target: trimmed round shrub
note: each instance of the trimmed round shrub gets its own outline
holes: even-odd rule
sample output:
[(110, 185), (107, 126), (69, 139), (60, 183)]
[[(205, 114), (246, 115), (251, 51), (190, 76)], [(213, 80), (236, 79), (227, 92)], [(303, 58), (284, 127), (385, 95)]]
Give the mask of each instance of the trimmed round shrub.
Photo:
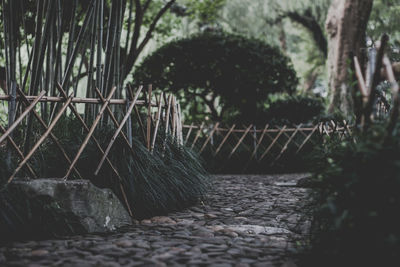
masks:
[[(298, 81), (296, 74), (289, 59), (276, 48), (255, 39), (250, 39), (240, 36), (223, 33), (205, 33), (187, 38), (174, 41), (165, 45), (146, 58), (136, 70), (133, 81), (137, 84), (147, 84), (151, 83), (155, 86), (182, 96), (180, 103), (184, 105), (189, 114), (203, 112), (214, 120), (220, 120), (228, 118), (233, 118), (237, 121), (253, 122), (257, 116), (263, 112), (264, 104), (267, 100), (270, 93), (283, 92), (291, 93), (295, 91)], [(197, 107), (200, 102), (204, 107)]]

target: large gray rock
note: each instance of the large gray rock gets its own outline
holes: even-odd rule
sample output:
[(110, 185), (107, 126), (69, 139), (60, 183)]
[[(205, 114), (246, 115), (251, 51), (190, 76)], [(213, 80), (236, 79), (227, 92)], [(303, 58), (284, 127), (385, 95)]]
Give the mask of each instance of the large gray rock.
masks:
[(33, 180), (15, 180), (9, 186), (23, 192), (27, 198), (33, 198), (37, 196), (47, 196), (56, 202), (62, 209), (75, 215), (84, 228), (90, 233), (95, 232), (107, 232), (112, 231), (120, 227), (128, 225), (132, 223), (131, 218), (119, 200), (110, 189), (101, 189), (94, 186), (89, 180), (79, 180), (65, 181), (61, 179), (37, 179)]

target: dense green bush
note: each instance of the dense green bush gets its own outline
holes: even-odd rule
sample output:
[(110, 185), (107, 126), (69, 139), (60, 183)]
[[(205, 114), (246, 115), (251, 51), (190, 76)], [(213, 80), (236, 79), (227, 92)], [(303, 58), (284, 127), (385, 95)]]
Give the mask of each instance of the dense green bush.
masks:
[(322, 99), (316, 97), (304, 95), (294, 95), (292, 96), (288, 96), (279, 99), (271, 103), (265, 113), (265, 116), (259, 118), (259, 124), (264, 124), (266, 123), (278, 125), (287, 125), (304, 123), (308, 123), (313, 121), (323, 113), (324, 109), (324, 104)]
[(246, 123), (253, 122), (262, 112), (269, 94), (277, 92), (294, 92), (298, 82), (295, 72), (289, 59), (280, 52), (278, 48), (272, 47), (258, 40), (222, 33), (205, 33), (168, 43), (146, 58), (136, 71), (134, 75), (134, 82), (138, 84), (145, 84), (152, 83), (157, 88), (170, 91), (182, 96), (180, 102), (189, 115), (189, 119), (193, 119), (193, 114), (202, 114), (203, 117), (196, 117), (201, 120), (206, 114), (214, 121), (220, 120), (224, 121), (229, 118)]
[(318, 185), (314, 191), (313, 195), (317, 208), (314, 214), (314, 230), (311, 242), (312, 248), (309, 255), (303, 262), (303, 266), (397, 266), (400, 261), (400, 215), (400, 141), (399, 130), (391, 140), (383, 142), (385, 135), (384, 124), (377, 124), (369, 131), (361, 135), (355, 135), (356, 142), (351, 138), (345, 141), (333, 140), (328, 140), (327, 145), (316, 154), (314, 161), (317, 167), (315, 181)]
[[(261, 127), (252, 128), (230, 158), (230, 154), (244, 133), (232, 133), (222, 146), (217, 155), (215, 155), (216, 150), (219, 146), (227, 133), (226, 131), (214, 134), (212, 138), (201, 153), (205, 168), (211, 173), (226, 174), (240, 174), (244, 173), (255, 174), (302, 172), (306, 172), (310, 171), (309, 156), (315, 147), (321, 145), (321, 135), (316, 131), (312, 136), (305, 144), (297, 154), (298, 147), (304, 142), (306, 137), (311, 131), (304, 132), (305, 136), (299, 132), (294, 135), (292, 140), (287, 145), (283, 153), (279, 156), (285, 144), (294, 132), (288, 132), (287, 136), (281, 134), (277, 141), (263, 158), (261, 158), (266, 150), (279, 133), (278, 131), (270, 132), (263, 137), (262, 141), (257, 150), (256, 154), (252, 155), (257, 144), (254, 138), (260, 139), (262, 134), (259, 132), (255, 134), (253, 130), (263, 130), (265, 126)], [(208, 134), (198, 138), (194, 148), (195, 151), (199, 151), (207, 140)], [(192, 133), (189, 138), (187, 143), (188, 147), (192, 145), (196, 135)], [(275, 128), (271, 125), (270, 129)], [(212, 126), (209, 129), (211, 132)]]

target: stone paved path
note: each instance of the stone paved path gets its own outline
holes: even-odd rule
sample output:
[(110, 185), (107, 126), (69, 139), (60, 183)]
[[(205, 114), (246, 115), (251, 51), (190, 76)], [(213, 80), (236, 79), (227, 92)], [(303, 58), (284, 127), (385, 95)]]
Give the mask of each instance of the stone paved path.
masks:
[(157, 217), (143, 221), (118, 233), (106, 235), (91, 235), (71, 237), (67, 239), (10, 243), (0, 248), (0, 266), (180, 266), (265, 266), (295, 266), (290, 260), (290, 250), (294, 248), (296, 243), (307, 235), (310, 223), (304, 215), (307, 199), (307, 189), (292, 186), (296, 180), (305, 176), (301, 175), (247, 176), (214, 176), (214, 186), (205, 202), (184, 211), (171, 214), (167, 217)]

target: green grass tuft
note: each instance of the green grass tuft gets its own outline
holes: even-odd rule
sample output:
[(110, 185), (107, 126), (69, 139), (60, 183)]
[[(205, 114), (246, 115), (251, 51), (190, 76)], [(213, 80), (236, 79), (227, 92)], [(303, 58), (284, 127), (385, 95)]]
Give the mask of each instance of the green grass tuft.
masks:
[[(132, 147), (134, 152), (132, 153), (119, 136), (109, 154), (109, 158), (120, 174), (125, 191), (135, 219), (143, 219), (179, 210), (194, 204), (204, 198), (210, 183), (209, 176), (202, 166), (197, 154), (189, 149), (180, 145), (170, 136), (163, 134), (164, 130), (160, 129), (156, 142), (154, 150), (151, 154), (143, 144), (144, 140), (134, 136)], [(47, 211), (31, 207), (41, 206), (34, 203), (30, 206), (15, 200), (15, 193), (3, 188), (4, 184), (10, 173), (5, 164), (5, 147), (1, 147), (0, 157), (0, 184), (3, 189), (0, 196), (0, 231), (8, 231), (12, 229), (21, 229), (30, 224), (29, 221), (37, 219), (23, 214), (33, 212), (43, 218), (42, 214), (48, 214), (46, 221), (51, 222), (57, 219), (57, 209), (51, 209), (53, 204), (46, 200)], [(119, 183), (121, 183), (106, 162), (97, 176), (93, 175), (101, 156), (93, 141), (90, 141), (76, 165), (83, 177), (90, 180), (99, 187), (106, 188), (111, 188), (125, 206)], [(56, 146), (49, 138), (40, 148), (29, 162), (37, 174), (43, 178), (55, 178), (65, 176), (67, 165)], [(86, 135), (76, 120), (65, 118), (56, 127), (54, 132), (72, 160)], [(101, 126), (94, 133), (104, 150), (116, 129), (109, 126)], [(55, 234), (71, 234), (75, 231), (66, 232), (62, 230), (66, 226), (58, 227), (64, 223), (61, 220), (60, 224), (53, 224), (61, 230), (54, 229)], [(13, 154), (11, 171), (19, 161)], [(16, 132), (15, 140), (22, 141), (21, 137)], [(26, 176), (23, 169), (19, 176)], [(71, 179), (76, 179), (75, 175), (71, 175)], [(136, 125), (134, 131), (139, 132)], [(37, 140), (39, 136), (32, 137)]]

